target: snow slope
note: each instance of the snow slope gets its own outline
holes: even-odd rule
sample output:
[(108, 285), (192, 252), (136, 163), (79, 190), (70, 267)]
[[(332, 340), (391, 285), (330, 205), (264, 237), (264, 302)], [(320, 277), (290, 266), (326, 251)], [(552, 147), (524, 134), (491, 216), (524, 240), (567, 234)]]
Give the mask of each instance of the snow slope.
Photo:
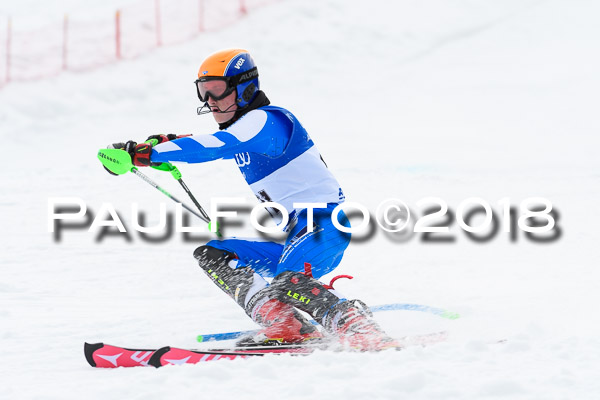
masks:
[[(345, 0), (307, 1), (287, 0), (261, 9), (227, 29), (132, 60), (87, 73), (65, 74), (50, 80), (9, 85), (0, 90), (0, 134), (3, 141), (1, 261), (0, 320), (2, 398), (265, 398), (430, 398), (595, 399), (600, 391), (597, 375), (600, 353), (598, 309), (600, 276), (597, 265), (599, 179), (597, 106), (600, 89), (597, 17), (600, 5), (592, 1), (401, 0), (397, 2)], [(423, 313), (404, 311), (376, 314), (386, 330), (396, 336), (445, 330), (451, 333), (448, 343), (379, 354), (316, 354), (309, 357), (275, 357), (159, 369), (97, 370), (88, 367), (82, 352), (83, 341), (145, 347), (168, 345), (194, 347), (196, 334), (252, 328), (254, 324), (202, 274), (190, 254), (208, 235), (189, 243), (176, 236), (162, 244), (146, 243), (133, 231), (130, 242), (114, 236), (97, 243), (95, 232), (69, 230), (58, 243), (47, 229), (49, 197), (80, 196), (96, 214), (103, 203), (112, 203), (131, 228), (131, 202), (138, 202), (152, 223), (158, 221), (158, 203), (168, 200), (133, 176), (110, 177), (95, 159), (97, 149), (110, 143), (160, 133), (206, 133), (216, 129), (211, 117), (194, 115), (198, 102), (192, 83), (201, 59), (214, 50), (231, 46), (249, 48), (259, 66), (262, 86), (274, 104), (289, 108), (303, 122), (350, 199), (375, 210), (384, 199), (400, 198), (417, 211), (417, 200), (430, 196), (441, 197), (454, 211), (463, 199), (480, 196), (500, 212), (497, 201), (508, 196), (515, 205), (527, 197), (547, 197), (559, 212), (560, 238), (549, 243), (534, 243), (519, 231), (514, 242), (503, 231), (484, 244), (468, 239), (455, 223), (451, 225), (452, 243), (425, 243), (418, 234), (404, 242), (377, 229), (371, 235), (357, 234), (336, 274), (352, 274), (356, 279), (337, 281), (339, 291), (373, 305), (398, 302), (424, 304), (459, 312), (462, 318), (452, 321)], [(209, 205), (211, 197), (240, 196), (255, 202), (232, 162), (220, 161), (203, 165), (182, 165), (183, 177), (202, 204)], [(0, 13), (32, 14), (35, 22), (47, 17), (32, 1), (0, 6)], [(169, 177), (150, 171), (150, 175), (179, 197), (185, 197)], [(54, 0), (48, 10), (58, 14), (73, 2)], [(232, 235), (253, 234), (247, 225), (229, 228)], [(97, 11), (103, 2), (90, 2)]]

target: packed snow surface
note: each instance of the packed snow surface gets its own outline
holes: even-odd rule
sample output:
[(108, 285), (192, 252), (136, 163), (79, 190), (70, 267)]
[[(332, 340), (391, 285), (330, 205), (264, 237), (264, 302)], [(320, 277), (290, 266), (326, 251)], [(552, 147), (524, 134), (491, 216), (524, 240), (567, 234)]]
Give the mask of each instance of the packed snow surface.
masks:
[[(600, 92), (599, 3), (591, 0), (412, 0), (386, 1), (332, 0), (314, 1), (285, 0), (257, 9), (229, 27), (200, 35), (196, 39), (88, 72), (67, 72), (50, 79), (9, 84), (0, 89), (0, 134), (3, 142), (0, 319), (2, 399), (191, 398), (492, 399), (597, 399), (600, 393), (600, 348), (598, 234), (600, 120), (597, 113)], [(83, 357), (83, 342), (101, 342), (128, 347), (197, 347), (196, 334), (255, 328), (253, 322), (205, 276), (192, 257), (193, 249), (211, 238), (208, 233), (186, 242), (179, 233), (160, 243), (147, 243), (132, 228), (131, 204), (137, 202), (150, 224), (158, 222), (160, 202), (175, 210), (168, 199), (132, 174), (116, 177), (107, 174), (96, 159), (97, 150), (111, 143), (162, 133), (212, 133), (218, 128), (210, 115), (196, 116), (198, 101), (192, 82), (205, 55), (225, 47), (249, 48), (260, 70), (261, 85), (273, 103), (291, 110), (307, 129), (350, 200), (364, 205), (373, 213), (386, 198), (402, 199), (419, 216), (433, 203), (419, 205), (419, 200), (433, 196), (444, 200), (455, 214), (462, 201), (475, 196), (485, 200), (500, 217), (503, 198), (516, 207), (527, 197), (546, 197), (557, 212), (555, 239), (536, 243), (517, 227), (507, 234), (503, 225), (483, 243), (469, 238), (454, 219), (437, 218), (433, 223), (449, 225), (451, 242), (425, 242), (421, 232), (407, 238), (387, 234), (373, 222), (371, 233), (357, 233), (340, 266), (330, 275), (351, 274), (355, 279), (337, 281), (336, 288), (350, 298), (360, 298), (368, 304), (411, 303), (443, 308), (461, 315), (454, 321), (418, 311), (395, 311), (375, 314), (387, 332), (397, 337), (446, 330), (451, 334), (445, 343), (372, 354), (318, 352), (308, 357), (277, 356), (176, 367), (103, 370), (90, 368)], [(130, 242), (117, 235), (96, 240), (97, 232), (64, 229), (60, 242), (48, 230), (48, 200), (54, 197), (77, 197), (96, 215), (107, 202), (119, 212), (130, 232)], [(207, 208), (214, 197), (245, 197), (249, 208), (257, 203), (231, 160), (180, 166), (185, 182)], [(72, 8), (90, 17), (128, 2), (54, 0), (1, 3), (0, 14), (36, 27)], [(180, 199), (187, 197), (167, 173), (144, 171)], [(227, 230), (230, 235), (255, 236), (245, 213)]]

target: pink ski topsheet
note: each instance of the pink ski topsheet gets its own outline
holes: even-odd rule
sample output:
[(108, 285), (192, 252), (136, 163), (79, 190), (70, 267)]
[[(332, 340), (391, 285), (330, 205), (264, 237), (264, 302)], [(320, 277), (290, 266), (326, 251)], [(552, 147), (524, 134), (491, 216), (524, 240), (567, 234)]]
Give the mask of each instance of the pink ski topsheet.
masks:
[(232, 360), (238, 358), (246, 358), (251, 355), (227, 353), (197, 352), (183, 349), (171, 348), (169, 350), (157, 356), (160, 366), (170, 365), (193, 364), (201, 362), (214, 361), (224, 359)]
[(86, 343), (85, 348), (86, 357), (92, 366), (103, 368), (130, 367), (141, 366), (148, 366), (148, 363), (155, 350), (143, 350), (129, 349), (108, 345), (99, 344), (91, 345)]
[[(301, 345), (261, 346), (244, 348), (192, 350), (168, 347), (163, 347), (155, 350), (147, 349), (129, 349), (100, 343), (92, 344), (85, 343), (84, 350), (87, 361), (92, 367), (105, 368), (148, 366), (159, 367), (169, 365), (194, 364), (204, 362), (222, 360), (244, 359), (253, 356), (262, 356), (266, 354), (287, 354), (304, 355), (312, 353), (319, 346)], [(446, 340), (448, 336), (447, 332), (438, 332), (430, 334), (409, 336), (399, 340), (401, 348), (418, 345), (425, 346)]]
[(105, 368), (148, 366), (158, 367), (168, 365), (195, 364), (195, 363), (227, 359), (232, 360), (238, 358), (242, 359), (253, 356), (260, 356), (272, 353), (309, 353), (314, 349), (304, 348), (261, 348), (245, 350), (229, 349), (207, 350), (190, 350), (167, 347), (163, 347), (156, 350), (130, 349), (104, 344), (103, 343), (91, 344), (86, 343), (84, 347), (85, 356), (89, 364), (94, 367)]

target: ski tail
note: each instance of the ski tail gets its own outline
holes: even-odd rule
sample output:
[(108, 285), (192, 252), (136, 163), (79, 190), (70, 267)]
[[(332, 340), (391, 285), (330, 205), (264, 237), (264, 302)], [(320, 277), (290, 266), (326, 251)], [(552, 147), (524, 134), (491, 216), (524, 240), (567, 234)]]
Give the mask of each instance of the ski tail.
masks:
[(148, 362), (155, 350), (149, 349), (130, 349), (109, 345), (102, 343), (96, 343), (94, 344), (84, 343), (84, 353), (87, 361), (92, 367), (103, 368), (129, 367), (142, 366), (149, 366)]
[(90, 344), (86, 342), (84, 344), (84, 351), (85, 357), (90, 366), (95, 367), (97, 367), (97, 363), (95, 361), (93, 357), (94, 352), (100, 349), (103, 345), (102, 343)]
[(195, 350), (183, 349), (167, 346), (156, 349), (131, 349), (99, 343), (91, 344), (85, 342), (84, 353), (87, 361), (92, 367), (101, 368), (108, 368), (149, 366), (160, 367), (169, 365), (193, 364), (210, 361), (242, 359), (254, 356), (262, 356), (266, 354), (280, 354), (284, 353), (299, 354), (308, 354), (314, 351), (314, 348), (303, 346), (259, 346), (242, 348)]

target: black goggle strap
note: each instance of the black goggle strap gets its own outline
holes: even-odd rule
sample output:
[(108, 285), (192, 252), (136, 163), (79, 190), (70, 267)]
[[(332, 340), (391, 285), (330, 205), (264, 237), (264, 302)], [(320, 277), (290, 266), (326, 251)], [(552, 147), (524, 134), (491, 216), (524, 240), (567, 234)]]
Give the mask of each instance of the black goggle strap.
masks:
[(238, 86), (236, 85), (241, 84), (247, 82), (256, 78), (260, 75), (258, 73), (257, 66), (253, 68), (240, 74), (231, 77), (229, 84), (233, 87)]

